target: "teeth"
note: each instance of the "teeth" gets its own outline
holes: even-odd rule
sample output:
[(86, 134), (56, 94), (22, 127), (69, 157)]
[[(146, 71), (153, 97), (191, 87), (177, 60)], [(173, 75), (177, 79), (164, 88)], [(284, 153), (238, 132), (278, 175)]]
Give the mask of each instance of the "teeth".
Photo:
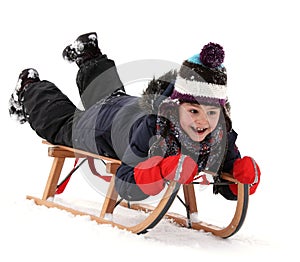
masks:
[(207, 128), (193, 127), (192, 127), (195, 132), (201, 133), (207, 130)]

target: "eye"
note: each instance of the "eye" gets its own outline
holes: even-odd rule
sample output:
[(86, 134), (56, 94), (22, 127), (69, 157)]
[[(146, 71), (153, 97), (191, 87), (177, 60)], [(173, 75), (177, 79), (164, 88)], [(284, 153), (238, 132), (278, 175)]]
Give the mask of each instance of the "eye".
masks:
[(208, 116), (213, 116), (217, 114), (217, 111), (215, 110), (211, 110), (207, 111), (207, 113)]
[(197, 114), (199, 111), (196, 109), (190, 109), (189, 112), (193, 114)]

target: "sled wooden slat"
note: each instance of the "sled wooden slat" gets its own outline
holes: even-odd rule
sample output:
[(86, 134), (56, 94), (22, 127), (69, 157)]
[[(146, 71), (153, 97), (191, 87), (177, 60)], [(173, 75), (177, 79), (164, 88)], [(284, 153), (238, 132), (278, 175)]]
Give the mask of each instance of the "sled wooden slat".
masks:
[(78, 215), (83, 216), (89, 216), (91, 220), (92, 220), (100, 224), (109, 224), (113, 226), (115, 226), (121, 229), (129, 229), (124, 226), (120, 224), (104, 219), (100, 217), (89, 214), (86, 213), (78, 210), (73, 209), (51, 201), (50, 200), (46, 200), (40, 199), (36, 197), (31, 196), (27, 196), (27, 199), (32, 200), (38, 205), (42, 205), (51, 208), (57, 208), (71, 213), (76, 216)]
[[(34, 200), (36, 204), (56, 208), (67, 211), (75, 215), (87, 215), (94, 221), (100, 224), (107, 224), (139, 234), (145, 233), (152, 228), (164, 217), (172, 220), (182, 226), (189, 227), (196, 230), (203, 230), (224, 238), (230, 237), (238, 231), (242, 225), (246, 215), (248, 203), (249, 189), (248, 185), (240, 184), (229, 174), (223, 173), (222, 178), (228, 181), (233, 182), (238, 184), (238, 198), (235, 212), (233, 217), (228, 226), (224, 227), (215, 226), (205, 222), (199, 221), (193, 221), (185, 216), (170, 212), (167, 212), (174, 200), (180, 187), (178, 183), (171, 181), (166, 187), (165, 192), (156, 206), (152, 206), (139, 203), (129, 205), (132, 210), (141, 210), (149, 214), (143, 221), (133, 226), (122, 225), (114, 222), (111, 219), (115, 213), (118, 194), (115, 189), (114, 182), (116, 172), (122, 161), (80, 150), (60, 145), (52, 145), (46, 141), (42, 141), (49, 146), (48, 151), (48, 156), (53, 157), (53, 162), (44, 191), (42, 198), (27, 196), (27, 199)], [(90, 158), (103, 160), (106, 166), (106, 172), (112, 174), (103, 204), (98, 216), (93, 215), (64, 206), (53, 201), (51, 197), (54, 197), (63, 166), (66, 158)], [(198, 211), (195, 192), (193, 183), (189, 185), (183, 185), (183, 189), (185, 204), (189, 214), (197, 213)], [(128, 203), (122, 201), (119, 206), (128, 207)]]
[(52, 156), (63, 157), (63, 154), (66, 153), (67, 155), (70, 154), (70, 157), (91, 157), (97, 159), (101, 159), (105, 161), (110, 161), (108, 162), (114, 163), (121, 164), (121, 161), (116, 159), (111, 158), (93, 153), (92, 153), (78, 149), (73, 148), (65, 146), (59, 145), (53, 145), (50, 143), (46, 141), (43, 141), (43, 143), (49, 145), (51, 149), (49, 149), (50, 151), (52, 150), (56, 151), (58, 155), (54, 155)]
[(75, 154), (73, 151), (67, 151), (59, 147), (49, 147), (48, 150), (48, 156), (52, 157), (63, 158), (72, 158), (79, 157), (77, 158), (84, 157), (84, 155)]

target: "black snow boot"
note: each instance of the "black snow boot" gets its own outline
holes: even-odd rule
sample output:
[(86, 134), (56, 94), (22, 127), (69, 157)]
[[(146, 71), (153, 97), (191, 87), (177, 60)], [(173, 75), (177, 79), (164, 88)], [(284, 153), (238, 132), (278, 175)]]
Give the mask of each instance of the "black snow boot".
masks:
[(27, 86), (31, 83), (40, 81), (38, 72), (34, 69), (33, 68), (29, 68), (24, 70), (20, 73), (16, 87), (9, 100), (9, 113), (12, 118), (15, 118), (15, 120), (22, 124), (26, 122), (28, 118), (23, 106), (24, 96), (24, 92)]
[(79, 66), (86, 61), (97, 57), (102, 54), (98, 46), (97, 34), (95, 32), (91, 32), (91, 33), (84, 34), (80, 36), (75, 40), (73, 44), (67, 46), (63, 51), (62, 55), (64, 59), (70, 62), (75, 62)]

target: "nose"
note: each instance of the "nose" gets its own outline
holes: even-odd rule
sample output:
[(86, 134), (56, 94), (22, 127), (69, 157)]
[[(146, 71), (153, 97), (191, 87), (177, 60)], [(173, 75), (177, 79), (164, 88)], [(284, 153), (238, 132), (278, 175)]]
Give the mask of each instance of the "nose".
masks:
[(204, 124), (208, 123), (207, 115), (206, 114), (204, 110), (202, 109), (200, 109), (198, 114), (196, 116), (194, 120), (197, 124)]

